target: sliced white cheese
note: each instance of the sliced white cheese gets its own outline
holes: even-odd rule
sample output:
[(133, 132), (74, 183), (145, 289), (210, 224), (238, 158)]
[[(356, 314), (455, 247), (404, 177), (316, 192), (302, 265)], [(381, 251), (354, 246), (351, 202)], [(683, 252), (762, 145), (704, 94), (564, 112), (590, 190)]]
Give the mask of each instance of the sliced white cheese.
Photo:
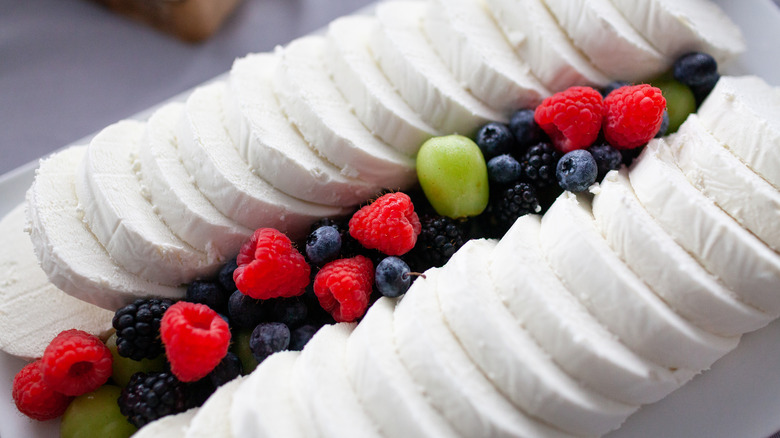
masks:
[(155, 207), (155, 211), (176, 235), (195, 248), (207, 253), (208, 257), (224, 263), (227, 259), (235, 256), (243, 243), (252, 234), (251, 230), (236, 223), (219, 212), (199, 190), (179, 158), (178, 143), (175, 130), (183, 114), (184, 105), (180, 103), (171, 103), (158, 110), (148, 119), (146, 133), (139, 154), (141, 165), (142, 182), (148, 193), (149, 200)]
[(612, 78), (633, 82), (653, 77), (667, 69), (672, 63), (674, 59), (663, 56), (638, 33), (609, 0), (543, 0), (573, 43), (602, 71)]
[(438, 56), (425, 35), (421, 27), (426, 8), (426, 2), (404, 1), (396, 1), (377, 4), (376, 13), (381, 25), (374, 34), (370, 46), (376, 60), (384, 73), (408, 104), (425, 120), (441, 132), (469, 135), (484, 123), (491, 121), (507, 121), (506, 116), (491, 108), (468, 92)]
[(692, 114), (668, 143), (676, 159), (676, 163), (686, 176), (688, 180), (743, 226), (776, 251), (780, 253), (780, 192), (755, 173), (729, 151), (702, 126), (696, 114)]
[(356, 394), (348, 378), (345, 360), (346, 341), (356, 324), (341, 323), (323, 326), (305, 346), (293, 369), (292, 390), (303, 407), (302, 417), (293, 418), (289, 421), (310, 421), (319, 437), (344, 437), (367, 438), (381, 436), (377, 426), (368, 415)]
[[(621, 403), (607, 398), (582, 385), (565, 373), (522, 327), (500, 300), (488, 272), (488, 262), (496, 241), (486, 240), (470, 240), (456, 252), (441, 270), (437, 287), (439, 301), (445, 321), (471, 359), (500, 391), (517, 406), (527, 413), (569, 433), (590, 436), (600, 436), (619, 427), (638, 407)], [(534, 281), (533, 277), (525, 281)]]
[(690, 183), (672, 161), (671, 153), (663, 140), (652, 140), (633, 166), (629, 175), (632, 187), (643, 206), (675, 241), (688, 251), (710, 272), (720, 279), (745, 302), (774, 317), (780, 316), (780, 256), (743, 228)]
[(230, 73), (230, 95), (233, 101), (227, 109), (237, 111), (240, 119), (239, 150), (255, 174), (266, 180), (279, 190), (289, 195), (306, 201), (331, 205), (356, 205), (368, 199), (380, 190), (379, 186), (341, 174), (340, 169), (319, 156), (284, 115), (280, 107), (274, 91), (273, 75), (279, 59), (271, 53), (250, 54), (235, 61)]
[(436, 289), (442, 273), (440, 269), (430, 269), (425, 272), (425, 276), (417, 278), (396, 308), (394, 322), (395, 344), (402, 362), (431, 403), (463, 437), (502, 437), (509, 436), (532, 437), (569, 437), (573, 436), (530, 417), (504, 397), (469, 357), (448, 327), (442, 315)]
[(395, 149), (371, 133), (354, 114), (326, 70), (324, 59), (327, 40), (321, 36), (311, 36), (295, 40), (283, 49), (279, 48), (277, 52), (280, 59), (275, 75), (275, 89), (282, 108), (291, 122), (298, 128), (309, 143), (326, 159), (342, 169), (342, 173), (370, 182), (384, 188), (406, 189), (416, 182), (415, 161), (410, 156)]
[(485, 0), (488, 6), (509, 42), (521, 59), (526, 61), (534, 74), (551, 92), (561, 91), (573, 85), (590, 85), (600, 87), (609, 83), (610, 79), (595, 67), (591, 63), (571, 42), (541, 0)]
[(674, 241), (641, 205), (629, 183), (627, 170), (609, 173), (595, 191), (596, 195), (592, 205), (596, 225), (611, 247), (632, 270), (678, 313), (701, 328), (723, 336), (739, 335), (762, 327), (772, 320), (770, 316), (740, 301), (736, 295), (710, 274), (689, 254)]
[(309, 422), (302, 414), (302, 409), (291, 391), (292, 370), (301, 352), (293, 351), (284, 351), (269, 356), (245, 379), (235, 392), (229, 414), (223, 417), (223, 421), (229, 420), (231, 432), (235, 438), (271, 438), (275, 437), (300, 438), (316, 435)]
[(185, 438), (233, 438), (230, 421), (226, 421), (231, 409), (234, 399), (234, 394), (245, 378), (240, 376), (224, 384), (215, 391), (198, 410), (192, 419), (190, 420), (189, 427), (186, 432)]
[(582, 196), (578, 197), (565, 191), (550, 208), (543, 218), (540, 236), (541, 245), (547, 261), (569, 290), (612, 332), (624, 343), (639, 354), (662, 366), (698, 371), (706, 369), (715, 361), (737, 345), (739, 337), (724, 337), (715, 335), (697, 327), (677, 314), (646, 285), (612, 250), (597, 229), (587, 200)]
[(496, 287), (496, 292), (518, 322), (555, 361), (562, 368), (577, 380), (610, 398), (630, 404), (645, 404), (657, 401), (676, 389), (694, 375), (692, 371), (668, 369), (642, 358), (629, 349), (610, 332), (565, 288), (544, 259), (539, 243), (540, 216), (527, 215), (518, 219), (499, 242), (489, 259), (489, 273)]
[(85, 146), (69, 148), (41, 161), (34, 183), (27, 193), (27, 209), (31, 238), (41, 267), (55, 286), (72, 296), (109, 310), (115, 310), (139, 298), (152, 296), (175, 299), (184, 298), (184, 289), (165, 286), (145, 280), (125, 270), (112, 259), (82, 219), (83, 215), (79, 210), (74, 181), (78, 167), (87, 150)]
[(185, 438), (187, 432), (190, 427), (190, 422), (197, 413), (199, 408), (193, 408), (184, 412), (163, 417), (146, 425), (133, 434), (133, 438), (157, 438), (161, 437), (170, 438)]
[(452, 437), (458, 435), (426, 398), (423, 388), (418, 387), (398, 357), (393, 334), (393, 314), (397, 301), (386, 298), (379, 298), (370, 308), (348, 340), (346, 350), (346, 362), (348, 375), (361, 403), (378, 426), (383, 436), (390, 438), (425, 437)]
[(222, 214), (253, 230), (262, 227), (272, 227), (289, 234), (293, 240), (306, 234), (311, 223), (320, 218), (340, 216), (346, 213), (347, 209), (302, 201), (285, 194), (251, 172), (250, 168), (240, 155), (236, 147), (239, 121), (226, 118), (227, 114), (225, 109), (227, 88), (225, 82), (216, 82), (197, 89), (187, 98), (185, 113), (178, 128), (180, 157), (199, 189)]
[(373, 16), (354, 15), (339, 18), (330, 23), (327, 34), (328, 40), (325, 59), (335, 83), (350, 105), (355, 114), (370, 131), (398, 150), (410, 155), (415, 155), (423, 142), (439, 133), (410, 108), (380, 69), (373, 57), (368, 46), (369, 39), (379, 25), (377, 18)]
[(40, 358), (51, 340), (62, 331), (70, 329), (78, 329), (105, 338), (111, 330), (111, 323), (114, 313), (68, 295), (50, 283), (45, 272), (41, 269), (29, 235), (24, 231), (27, 227), (24, 204), (20, 204), (0, 220), (0, 311), (0, 349), (8, 354), (30, 360)]
[(720, 8), (715, 2), (707, 0), (651, 0), (647, 1), (627, 0), (610, 0), (623, 15), (653, 46), (670, 59), (675, 59), (684, 54), (696, 51), (710, 54), (720, 63), (728, 61), (745, 50), (745, 41), (739, 29)]
[(757, 76), (745, 76), (737, 77), (723, 76), (696, 112), (706, 129), (751, 168), (780, 191), (780, 88), (772, 86)]
[(483, 0), (435, 0), (429, 2), (422, 27), (435, 50), (457, 79), (475, 96), (492, 107), (508, 115), (519, 108), (534, 108), (550, 93), (531, 72), (529, 66), (518, 57), (487, 10)]

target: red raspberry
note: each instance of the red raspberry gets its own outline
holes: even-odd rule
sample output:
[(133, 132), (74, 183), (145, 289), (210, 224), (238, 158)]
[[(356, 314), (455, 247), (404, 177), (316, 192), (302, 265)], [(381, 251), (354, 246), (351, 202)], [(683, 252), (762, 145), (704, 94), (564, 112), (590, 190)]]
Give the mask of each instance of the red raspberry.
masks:
[(72, 398), (54, 390), (44, 382), (41, 361), (41, 359), (24, 366), (14, 377), (12, 389), (12, 397), (19, 411), (29, 417), (37, 420), (44, 421), (56, 418), (62, 415), (70, 403)]
[(303, 256), (293, 247), (289, 238), (277, 230), (270, 228), (261, 228), (256, 230), (248, 242), (243, 245), (237, 259), (238, 266), (233, 275), (236, 286), (241, 292), (255, 299), (268, 299), (280, 297), (289, 297), (302, 295), (310, 280), (310, 268)]
[(376, 249), (388, 255), (398, 256), (404, 254), (413, 248), (421, 231), (420, 221), (409, 196), (400, 192), (384, 194), (372, 203), (362, 208), (353, 215), (349, 222), (349, 234), (367, 249)]
[(314, 282), (314, 292), (323, 308), (330, 313), (337, 322), (352, 322), (364, 315), (368, 305), (374, 277), (374, 268), (371, 260), (359, 255), (352, 258), (335, 260), (323, 266), (316, 276)]
[(180, 380), (184, 382), (190, 382), (198, 380), (206, 376), (217, 366), (227, 353), (231, 337), (228, 323), (213, 310), (206, 305), (180, 301), (169, 307), (163, 316), (160, 326), (161, 337), (172, 372)]
[(666, 107), (666, 101), (662, 94), (661, 90), (648, 84), (622, 87), (610, 93), (604, 102), (605, 114), (603, 125), (605, 139), (609, 144), (618, 149), (632, 149), (643, 145), (650, 141), (657, 133), (662, 123), (664, 111)]
[(564, 153), (589, 147), (596, 139), (601, 128), (604, 111), (601, 93), (590, 87), (571, 87), (566, 90), (555, 94), (545, 99), (535, 110), (534, 120), (550, 137), (556, 149)]
[(104, 384), (111, 377), (113, 358), (111, 352), (98, 337), (83, 331), (75, 329), (70, 329), (62, 332), (55, 337), (46, 348), (41, 360), (44, 381), (55, 391), (72, 396), (78, 396), (95, 390)]

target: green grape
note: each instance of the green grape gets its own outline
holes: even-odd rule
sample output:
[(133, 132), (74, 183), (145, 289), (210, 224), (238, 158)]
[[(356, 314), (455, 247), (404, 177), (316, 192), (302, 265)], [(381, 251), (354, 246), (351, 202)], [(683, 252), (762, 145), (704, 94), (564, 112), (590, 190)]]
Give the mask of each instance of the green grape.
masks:
[(234, 332), (234, 336), (230, 348), (233, 353), (236, 354), (241, 361), (244, 375), (251, 373), (257, 366), (259, 362), (255, 358), (249, 346), (249, 341), (251, 336), (252, 330), (241, 329)]
[(121, 392), (119, 387), (112, 385), (104, 385), (95, 391), (79, 396), (73, 400), (63, 415), (60, 427), (61, 438), (123, 438), (130, 437), (137, 429), (120, 412), (117, 400)]
[(106, 344), (113, 355), (112, 376), (113, 382), (122, 387), (126, 386), (132, 375), (138, 372), (142, 372), (163, 371), (165, 367), (165, 359), (163, 354), (154, 359), (144, 359), (140, 361), (136, 361), (132, 359), (120, 356), (118, 353), (116, 343), (116, 334), (112, 334), (106, 342)]
[(663, 78), (652, 82), (652, 85), (662, 90), (663, 95), (667, 102), (667, 109), (669, 116), (669, 127), (666, 134), (675, 133), (682, 123), (687, 119), (688, 115), (696, 111), (696, 101), (694, 95), (689, 87), (673, 79)]
[(431, 138), (423, 144), (417, 155), (417, 173), (420, 184), (427, 198), (438, 214), (456, 219), (480, 214), (488, 205), (489, 191), (487, 169), (484, 157), (478, 146), (468, 137), (456, 135)]

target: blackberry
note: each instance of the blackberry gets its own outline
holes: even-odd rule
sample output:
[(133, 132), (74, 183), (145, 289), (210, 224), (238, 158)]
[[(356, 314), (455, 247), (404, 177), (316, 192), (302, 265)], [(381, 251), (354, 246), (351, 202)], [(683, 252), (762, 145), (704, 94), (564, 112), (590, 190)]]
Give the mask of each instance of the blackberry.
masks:
[(119, 309), (115, 314), (112, 321), (112, 326), (116, 329), (117, 339), (117, 350), (120, 356), (126, 357), (139, 361), (145, 358), (152, 359), (160, 355), (163, 351), (160, 335), (160, 321), (164, 313), (174, 302), (166, 299), (138, 299), (133, 303)]
[(537, 188), (541, 188), (553, 185), (557, 183), (556, 174), (556, 169), (557, 163), (561, 156), (560, 152), (555, 149), (550, 143), (542, 142), (530, 147), (523, 156), (520, 161), (524, 180), (532, 184)]
[(404, 258), (412, 270), (422, 272), (431, 267), (439, 267), (446, 263), (449, 259), (467, 240), (467, 235), (465, 223), (445, 216), (427, 214), (420, 217), (421, 227), (421, 232), (418, 236), (415, 246)]
[(182, 412), (187, 409), (187, 396), (186, 385), (168, 372), (157, 372), (153, 373), (137, 373), (132, 376), (129, 383), (122, 391), (120, 396), (117, 400), (121, 413), (127, 417), (129, 422), (139, 428), (149, 423), (165, 416)]
[(541, 209), (536, 189), (530, 184), (523, 182), (519, 183), (499, 191), (491, 201), (489, 207), (489, 213), (493, 220), (492, 224), (497, 227), (494, 231), (498, 232), (497, 236), (503, 235), (514, 223), (518, 218), (527, 214), (532, 214), (539, 213)]

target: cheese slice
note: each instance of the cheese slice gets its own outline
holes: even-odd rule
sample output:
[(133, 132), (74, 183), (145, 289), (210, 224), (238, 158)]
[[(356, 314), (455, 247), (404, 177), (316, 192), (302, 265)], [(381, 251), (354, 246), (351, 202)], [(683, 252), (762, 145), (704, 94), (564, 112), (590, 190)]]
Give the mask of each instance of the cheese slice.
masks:
[(246, 378), (239, 376), (238, 377), (220, 386), (205, 402), (197, 411), (190, 421), (189, 427), (186, 431), (185, 438), (232, 438), (231, 421), (226, 421), (231, 409), (234, 399), (234, 395), (236, 391)]

